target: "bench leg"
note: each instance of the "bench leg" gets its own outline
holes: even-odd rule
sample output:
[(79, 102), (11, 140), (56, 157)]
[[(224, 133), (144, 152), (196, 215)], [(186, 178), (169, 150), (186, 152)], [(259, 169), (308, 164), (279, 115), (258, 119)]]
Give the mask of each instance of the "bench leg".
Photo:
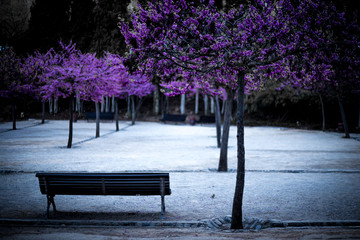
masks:
[(49, 218), (49, 213), (50, 205), (54, 206), (53, 207), (53, 211), (56, 212), (56, 206), (54, 200), (54, 196), (52, 195), (47, 195), (47, 218)]
[(165, 183), (163, 178), (160, 178), (160, 184), (161, 200), (161, 218), (162, 220), (165, 212), (165, 198), (164, 200), (165, 196)]
[(164, 196), (161, 196), (161, 215), (163, 216), (166, 210), (165, 205), (165, 200)]

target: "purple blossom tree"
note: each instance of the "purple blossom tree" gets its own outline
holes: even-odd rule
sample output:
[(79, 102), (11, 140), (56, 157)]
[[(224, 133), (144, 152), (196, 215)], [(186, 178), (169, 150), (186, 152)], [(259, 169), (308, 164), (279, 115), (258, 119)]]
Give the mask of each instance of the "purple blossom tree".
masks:
[(349, 131), (343, 104), (343, 100), (352, 90), (360, 88), (359, 66), (360, 64), (360, 28), (356, 20), (357, 16), (353, 16), (337, 9), (334, 5), (330, 3), (320, 2), (318, 16), (320, 20), (321, 17), (322, 26), (318, 29), (323, 33), (321, 47), (311, 52), (303, 54), (301, 59), (290, 57), (273, 65), (278, 69), (288, 69), (288, 72), (271, 76), (278, 79), (282, 79), (283, 85), (289, 85), (295, 88), (308, 90), (320, 96), (320, 101), (322, 106), (323, 126), (323, 130), (325, 130), (325, 116), (322, 95), (333, 96), (337, 98), (345, 133), (345, 138), (350, 138)]
[[(51, 64), (47, 65), (44, 72), (41, 77), (40, 89), (39, 91), (43, 99), (47, 100), (53, 97), (56, 99), (60, 97), (65, 98), (69, 98), (69, 135), (67, 148), (71, 148), (72, 144), (73, 126), (73, 109), (75, 96), (77, 96), (83, 100), (90, 100), (98, 103), (103, 100), (101, 97), (106, 94), (106, 92), (109, 88), (110, 82), (105, 80), (104, 75), (108, 75), (111, 69), (100, 60), (96, 58), (95, 54), (83, 54), (75, 48), (75, 44), (71, 43), (67, 45), (60, 43), (61, 47), (61, 50), (57, 52), (52, 49), (47, 53), (50, 58)], [(97, 124), (96, 135), (97, 137), (99, 133), (99, 124)]]
[(7, 98), (11, 99), (12, 103), (12, 120), (13, 124), (12, 129), (16, 131), (16, 100), (27, 94), (31, 93), (31, 88), (26, 79), (22, 71), (21, 66), (21, 59), (15, 54), (11, 48), (0, 48), (0, 97)]
[[(213, 78), (214, 84), (236, 92), (238, 109), (237, 114), (238, 163), (236, 184), (233, 205), (231, 228), (235, 229), (242, 228), (242, 206), (245, 170), (244, 131), (244, 95), (246, 91), (257, 87), (262, 82), (252, 81), (251, 75), (263, 71), (269, 66), (289, 56), (295, 56), (314, 48), (320, 48), (323, 32), (319, 30), (322, 20), (318, 18), (319, 5), (317, 1), (294, 1), (282, 0), (278, 1), (262, 0), (253, 1), (247, 5), (242, 5), (225, 13), (220, 13), (214, 6), (214, 1), (204, 1), (197, 7), (188, 3), (184, 0), (166, 0), (161, 2), (150, 2), (147, 8), (139, 7), (139, 12), (133, 16), (131, 24), (122, 24), (121, 29), (127, 42), (131, 47), (131, 52), (125, 64), (132, 70), (137, 69), (151, 75), (156, 74), (167, 77), (163, 79), (177, 79), (181, 73), (187, 84), (191, 85), (195, 75), (210, 74), (219, 78)], [(275, 69), (270, 71), (287, 71), (282, 69)]]
[(42, 55), (40, 52), (34, 52), (33, 55), (29, 55), (23, 59), (21, 66), (22, 71), (24, 75), (27, 80), (28, 84), (31, 84), (31, 96), (36, 99), (42, 101), (42, 124), (46, 123), (45, 122), (45, 100), (41, 97), (40, 90), (43, 85), (44, 85), (44, 81), (42, 81), (42, 77), (46, 70), (46, 68), (52, 64), (51, 51), (48, 52)]

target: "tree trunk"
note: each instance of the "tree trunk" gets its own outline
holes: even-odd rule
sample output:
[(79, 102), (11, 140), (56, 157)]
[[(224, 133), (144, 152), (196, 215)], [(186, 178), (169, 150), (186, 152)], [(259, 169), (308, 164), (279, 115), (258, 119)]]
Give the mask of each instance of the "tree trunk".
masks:
[(325, 131), (326, 130), (325, 119), (325, 112), (323, 99), (321, 94), (319, 94), (320, 101), (321, 105), (322, 115), (322, 131)]
[(132, 123), (130, 124), (134, 125), (135, 123), (135, 113), (136, 115), (135, 106), (135, 99), (133, 94), (131, 97), (131, 115)]
[(169, 106), (168, 101), (169, 103), (168, 98), (166, 95), (162, 95), (162, 99), (161, 97), (162, 100), (161, 105), (162, 107), (161, 112), (162, 116), (163, 114), (167, 114), (168, 112), (168, 104)]
[(101, 112), (104, 112), (105, 110), (105, 101), (104, 97), (102, 97), (101, 110)]
[(126, 100), (127, 100), (127, 114), (126, 112), (127, 117), (130, 117), (131, 111), (131, 98), (129, 95)]
[(225, 99), (222, 103), (222, 105), (221, 114), (224, 115), (226, 103), (226, 101)]
[(347, 121), (343, 105), (342, 99), (339, 94), (338, 97), (339, 106), (342, 118), (345, 134), (344, 138), (350, 138), (350, 137)]
[(217, 95), (215, 98), (215, 116), (216, 124), (217, 140), (217, 147), (220, 148), (221, 146), (221, 117), (220, 108), (219, 99)]
[(58, 99), (54, 99), (54, 114), (57, 114), (58, 112)]
[(360, 128), (360, 95), (359, 97), (358, 100), (359, 98), (358, 107), (358, 112), (359, 110), (358, 115), (358, 128)]
[(82, 107), (83, 107), (82, 105), (82, 101), (78, 95), (76, 98), (76, 102), (75, 107), (76, 105), (76, 110), (77, 116), (81, 116), (82, 114), (82, 110), (83, 112)]
[(73, 130), (73, 113), (74, 97), (72, 96), (70, 96), (69, 111), (69, 134), (67, 148), (71, 148), (72, 146)]
[(244, 73), (239, 73), (237, 81), (238, 88), (237, 105), (237, 131), (238, 159), (237, 174), (235, 191), (233, 203), (231, 229), (243, 229), (242, 216), (242, 210), (243, 198), (245, 175), (245, 159), (244, 136), (244, 89), (245, 85), (244, 78)]
[(115, 101), (115, 97), (114, 94), (111, 98), (111, 112), (113, 112), (114, 114), (116, 106), (114, 105), (116, 104)]
[(153, 113), (155, 116), (159, 115), (160, 109), (160, 102), (159, 98), (160, 96), (159, 90), (159, 86), (157, 85), (155, 85), (155, 90), (153, 94)]
[(203, 96), (204, 100), (204, 115), (208, 115), (208, 104), (209, 106), (208, 101), (208, 96), (206, 95)]
[(16, 105), (15, 100), (13, 100), (12, 105), (12, 124), (13, 122), (12, 127), (13, 128), (11, 129), (16, 130)]
[(185, 114), (185, 103), (186, 97), (185, 99), (185, 94), (181, 94), (181, 101), (180, 112), (181, 114)]
[(143, 102), (143, 98), (141, 97), (140, 96), (137, 106), (136, 104), (135, 115), (135, 119), (139, 114), (139, 112)]
[(195, 114), (198, 114), (199, 112), (199, 90), (196, 90), (195, 97)]
[(223, 132), (221, 144), (220, 157), (219, 161), (218, 170), (220, 172), (227, 172), (228, 168), (227, 164), (227, 160), (228, 144), (230, 125), (231, 115), (232, 102), (233, 96), (233, 92), (230, 88), (226, 90), (227, 96), (227, 101), (225, 107), (224, 123), (223, 128)]
[(167, 96), (165, 96), (165, 113), (167, 114), (169, 111), (169, 97)]
[(214, 114), (214, 99), (212, 96), (210, 99), (210, 113), (213, 114)]
[(100, 109), (99, 102), (95, 102), (96, 118), (96, 136), (95, 136), (96, 138), (100, 137)]
[(51, 97), (49, 100), (49, 113), (52, 114), (53, 112), (53, 100)]
[(114, 100), (115, 114), (116, 130), (117, 131), (119, 131), (119, 127), (118, 114), (118, 98), (115, 98)]
[(109, 97), (106, 97), (105, 100), (105, 112), (110, 112), (110, 101)]
[(42, 119), (41, 123), (44, 124), (45, 122), (45, 111), (46, 105), (44, 101), (42, 103)]

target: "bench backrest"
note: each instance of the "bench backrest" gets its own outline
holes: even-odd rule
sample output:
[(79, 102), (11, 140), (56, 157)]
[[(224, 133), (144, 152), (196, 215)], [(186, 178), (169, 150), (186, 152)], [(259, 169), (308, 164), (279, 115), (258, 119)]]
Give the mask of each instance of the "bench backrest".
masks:
[(169, 176), (169, 173), (37, 173), (35, 176), (39, 178), (40, 190), (42, 194), (55, 195), (161, 195), (161, 181), (164, 181), (165, 190), (164, 195), (171, 195)]

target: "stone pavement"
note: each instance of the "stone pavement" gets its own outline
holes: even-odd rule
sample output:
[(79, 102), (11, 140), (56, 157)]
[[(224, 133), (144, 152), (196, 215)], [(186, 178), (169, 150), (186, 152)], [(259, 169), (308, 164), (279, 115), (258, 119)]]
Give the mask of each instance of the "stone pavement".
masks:
[[(236, 162), (236, 129), (231, 127), (228, 158), (230, 171), (226, 173), (216, 173), (219, 151), (215, 146), (216, 142), (214, 125), (195, 126), (140, 122), (133, 126), (126, 122), (120, 122), (121, 131), (114, 132), (114, 123), (101, 123), (101, 138), (95, 138), (95, 124), (80, 121), (74, 125), (74, 149), (66, 149), (68, 123), (64, 121), (50, 121), (43, 125), (34, 120), (17, 123), (19, 130), (11, 131), (11, 123), (0, 124), (0, 193), (0, 225), (10, 230), (2, 237), (13, 236), (15, 229), (30, 233), (26, 235), (17, 235), (19, 240), (38, 235), (31, 235), (32, 224), (51, 224), (53, 220), (55, 228), (41, 228), (44, 236), (49, 236), (56, 232), (63, 232), (63, 237), (71, 233), (80, 238), (86, 229), (94, 227), (90, 224), (82, 230), (70, 231), (75, 225), (85, 225), (90, 221), (98, 221), (97, 229), (108, 224), (126, 229), (132, 226), (143, 230), (146, 225), (156, 233), (158, 228), (172, 229), (177, 228), (172, 232), (181, 232), (184, 228), (192, 236), (199, 235), (206, 239), (207, 233), (202, 230), (194, 230), (194, 226), (213, 232), (226, 232), (228, 227), (228, 217), (231, 213), (232, 199), (234, 191)], [(344, 237), (359, 237), (360, 203), (360, 148), (359, 135), (352, 135), (353, 139), (344, 139), (337, 133), (282, 128), (260, 127), (245, 128), (246, 164), (246, 178), (244, 198), (244, 212), (248, 229), (271, 232), (274, 226), (313, 229), (319, 226), (341, 225), (340, 230), (348, 233)], [(160, 197), (93, 196), (56, 196), (55, 201), (60, 212), (49, 221), (45, 219), (46, 197), (41, 195), (35, 173), (45, 171), (82, 171), (86, 172), (159, 171), (170, 172), (172, 195), (165, 197), (167, 209), (164, 221), (160, 221)], [(186, 233), (179, 233), (179, 238), (188, 239)], [(235, 235), (218, 235), (223, 238), (234, 237)], [(337, 232), (327, 231), (332, 237)], [(307, 237), (299, 232), (294, 230), (300, 236)], [(158, 237), (167, 237), (158, 233)], [(61, 226), (68, 226), (65, 231)], [(148, 236), (144, 232), (143, 239)], [(101, 236), (97, 239), (107, 239)]]

